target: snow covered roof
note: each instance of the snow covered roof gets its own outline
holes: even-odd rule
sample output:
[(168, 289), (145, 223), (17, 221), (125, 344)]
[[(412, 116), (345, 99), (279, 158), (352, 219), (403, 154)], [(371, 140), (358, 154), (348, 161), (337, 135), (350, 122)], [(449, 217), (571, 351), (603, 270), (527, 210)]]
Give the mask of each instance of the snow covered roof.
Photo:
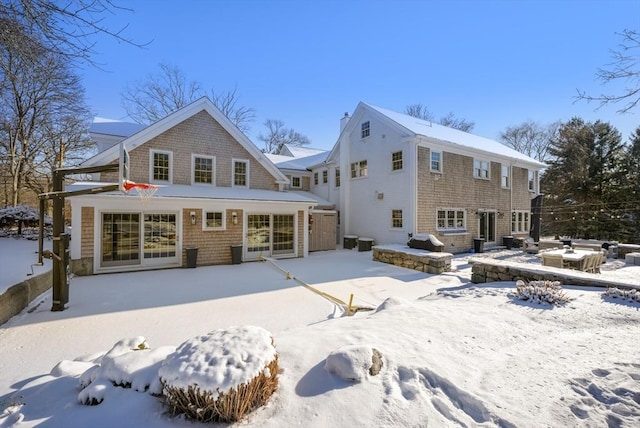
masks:
[[(271, 202), (284, 202), (305, 203), (311, 205), (316, 205), (318, 198), (309, 193), (303, 192), (276, 191), (272, 190), (256, 189), (249, 189), (232, 187), (198, 186), (174, 184), (160, 187), (154, 197), (177, 198), (202, 198), (222, 200), (245, 200)], [(113, 183), (90, 182), (77, 182), (66, 186), (66, 191), (72, 191), (89, 189)], [(119, 195), (126, 196), (118, 191), (103, 193), (103, 195)], [(137, 192), (133, 191), (128, 196), (135, 196)]]
[(136, 123), (120, 121), (98, 117), (95, 117), (90, 127), (89, 132), (91, 133), (109, 135), (124, 137), (128, 137), (132, 135), (146, 127), (146, 125)]
[(317, 154), (319, 153), (326, 152), (326, 150), (300, 146), (296, 146), (285, 144), (279, 154), (285, 156), (299, 158)]
[(280, 169), (297, 170), (301, 170), (303, 171), (308, 169), (312, 166), (316, 165), (325, 161), (330, 151), (323, 151), (313, 155), (297, 158), (292, 158), (287, 156), (277, 155), (267, 155), (276, 165)]
[(404, 128), (417, 136), (422, 136), (432, 140), (436, 140), (464, 148), (487, 153), (494, 155), (498, 155), (518, 161), (543, 169), (546, 165), (498, 142), (490, 139), (465, 132), (428, 121), (382, 108), (366, 104), (361, 102), (358, 107), (363, 106), (368, 109), (376, 111)]

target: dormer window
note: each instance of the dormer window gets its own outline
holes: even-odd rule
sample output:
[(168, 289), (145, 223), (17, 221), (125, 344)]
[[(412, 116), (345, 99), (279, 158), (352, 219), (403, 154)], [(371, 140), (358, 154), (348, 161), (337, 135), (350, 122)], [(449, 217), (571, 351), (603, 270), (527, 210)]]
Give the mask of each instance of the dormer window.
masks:
[(361, 123), (361, 138), (363, 138), (363, 139), (369, 136), (370, 134), (370, 122), (368, 121)]

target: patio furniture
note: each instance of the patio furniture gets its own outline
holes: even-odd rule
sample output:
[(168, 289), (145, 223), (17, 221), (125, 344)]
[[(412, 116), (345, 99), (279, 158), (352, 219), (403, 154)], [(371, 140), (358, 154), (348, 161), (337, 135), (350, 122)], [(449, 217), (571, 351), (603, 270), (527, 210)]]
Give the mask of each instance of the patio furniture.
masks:
[(562, 249), (558, 250), (551, 250), (543, 253), (542, 255), (543, 257), (551, 255), (551, 256), (558, 255), (562, 258), (564, 267), (568, 267), (572, 269), (583, 271), (585, 270), (586, 261), (589, 256), (594, 254), (599, 255), (601, 254), (597, 252), (581, 250)]
[(563, 262), (563, 258), (561, 254), (551, 254), (547, 253), (542, 253), (542, 262), (543, 266), (545, 266), (563, 268), (565, 267), (565, 263)]

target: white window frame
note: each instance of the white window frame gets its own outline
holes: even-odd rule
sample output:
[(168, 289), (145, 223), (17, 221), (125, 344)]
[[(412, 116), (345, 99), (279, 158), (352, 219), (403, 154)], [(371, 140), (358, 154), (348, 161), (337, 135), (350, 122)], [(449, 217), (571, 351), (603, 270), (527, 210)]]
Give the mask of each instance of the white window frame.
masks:
[[(463, 208), (438, 208), (436, 211), (436, 229), (439, 231), (444, 231), (467, 232), (467, 210)], [(462, 213), (462, 225), (459, 225), (459, 214)], [(441, 218), (445, 219), (444, 220), (444, 227), (439, 224)], [(453, 226), (448, 226), (449, 220), (453, 220)], [(440, 212), (444, 212), (444, 216), (445, 217), (440, 217)], [(454, 214), (450, 217), (450, 213)]]
[(501, 187), (507, 189), (511, 188), (511, 167), (508, 165), (502, 164), (501, 167)]
[[(202, 219), (202, 229), (208, 231), (214, 230), (219, 231), (226, 230), (226, 210), (203, 210)], [(222, 214), (221, 218), (222, 224), (220, 227), (213, 227), (207, 226), (207, 214), (211, 213), (213, 214), (217, 213), (221, 213)]]
[[(396, 151), (391, 153), (391, 170), (392, 172), (396, 172), (403, 171), (404, 169), (404, 154), (402, 150), (398, 151)], [(396, 155), (398, 154), (400, 155), (399, 159), (394, 159), (395, 154)], [(397, 167), (398, 165), (399, 163), (399, 167)]]
[[(299, 176), (291, 176), (290, 178), (291, 184), (291, 188), (295, 188), (297, 189), (302, 188), (302, 178)], [(296, 186), (294, 183), (294, 179), (297, 179), (298, 184)]]
[(361, 139), (364, 139), (370, 136), (370, 121), (366, 121), (361, 123)]
[[(232, 158), (231, 163), (231, 183), (232, 187), (249, 188), (250, 180), (250, 163), (248, 159)], [(235, 183), (235, 179), (236, 175), (235, 169), (236, 163), (244, 163), (246, 166), (246, 170), (245, 185), (240, 185)]]
[(538, 187), (537, 184), (537, 171), (533, 170), (528, 170), (527, 178), (528, 184), (528, 190), (535, 193), (536, 192)]
[[(149, 154), (149, 183), (153, 183), (170, 184), (173, 182), (173, 152), (164, 150), (150, 149)], [(154, 179), (154, 160), (155, 154), (161, 154), (168, 155), (168, 180), (162, 180)]]
[[(438, 173), (442, 173), (442, 162), (443, 158), (442, 153), (441, 151), (435, 151), (431, 150), (430, 153), (430, 171), (433, 172)], [(438, 160), (434, 160), (433, 158), (434, 154), (437, 154), (439, 158)], [(434, 168), (434, 162), (437, 162), (438, 168)]]
[(512, 210), (512, 216), (511, 225), (512, 233), (527, 233), (530, 231), (531, 221), (531, 215), (530, 211), (526, 210)]
[[(404, 228), (404, 219), (403, 210), (401, 209), (392, 209), (391, 212), (391, 229), (395, 230), (399, 230)], [(395, 217), (394, 214), (398, 213), (399, 211), (400, 216), (399, 218)], [(395, 224), (396, 220), (399, 220), (399, 224), (397, 227)]]
[(487, 160), (483, 159), (478, 159), (474, 158), (473, 163), (473, 174), (474, 178), (489, 180), (491, 179), (491, 162)]
[[(350, 175), (351, 179), (356, 179), (363, 178), (368, 176), (368, 164), (367, 159), (351, 163), (350, 171), (351, 173)], [(364, 163), (364, 168), (362, 167)], [(363, 173), (364, 170), (364, 175)]]
[(313, 173), (313, 184), (314, 186), (318, 186), (319, 184), (319, 171), (318, 173), (317, 171)]
[(322, 170), (322, 184), (328, 184), (328, 171), (329, 170), (326, 169)]
[(334, 184), (336, 188), (340, 187), (341, 185), (341, 175), (340, 168), (338, 167), (336, 167), (334, 173)]
[[(208, 155), (192, 154), (191, 159), (191, 181), (192, 185), (212, 186), (216, 186), (216, 157)], [(195, 179), (195, 174), (196, 160), (197, 158), (204, 159), (210, 159), (212, 164), (212, 172), (211, 170), (212, 178), (212, 183), (196, 182)]]

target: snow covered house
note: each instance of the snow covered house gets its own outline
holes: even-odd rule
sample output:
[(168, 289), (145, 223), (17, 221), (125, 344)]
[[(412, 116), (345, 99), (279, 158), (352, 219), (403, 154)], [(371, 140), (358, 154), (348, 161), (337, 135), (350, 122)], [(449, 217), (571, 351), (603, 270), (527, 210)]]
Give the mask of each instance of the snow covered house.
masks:
[[(232, 247), (242, 247), (242, 261), (256, 260), (261, 255), (276, 257), (302, 257), (308, 254), (308, 212), (317, 205), (311, 194), (286, 191), (290, 181), (256, 146), (205, 97), (194, 102), (124, 139), (123, 143), (130, 155), (129, 179), (135, 182), (161, 185), (155, 196), (143, 203), (134, 193), (111, 192), (68, 197), (71, 208), (72, 234), (70, 253), (72, 270), (78, 274), (85, 274), (188, 266), (187, 248), (198, 248), (197, 265), (228, 264), (235, 260), (232, 256)], [(120, 162), (120, 143), (110, 146), (85, 162), (83, 166), (105, 165)], [(97, 186), (101, 183), (118, 183), (120, 174), (108, 172), (94, 175), (93, 181), (66, 186), (68, 191)]]
[(495, 141), (370, 105), (360, 102), (351, 116), (345, 114), (341, 121), (339, 138), (326, 160), (311, 167), (312, 175), (311, 192), (334, 203), (340, 215), (340, 236), (349, 235), (372, 238), (376, 244), (406, 243), (413, 233), (432, 233), (442, 242), (447, 252), (464, 252), (474, 247), (474, 237), (483, 239), (486, 247), (501, 244), (504, 236), (527, 237), (532, 225), (531, 201), (539, 195), (539, 172), (545, 165)]

